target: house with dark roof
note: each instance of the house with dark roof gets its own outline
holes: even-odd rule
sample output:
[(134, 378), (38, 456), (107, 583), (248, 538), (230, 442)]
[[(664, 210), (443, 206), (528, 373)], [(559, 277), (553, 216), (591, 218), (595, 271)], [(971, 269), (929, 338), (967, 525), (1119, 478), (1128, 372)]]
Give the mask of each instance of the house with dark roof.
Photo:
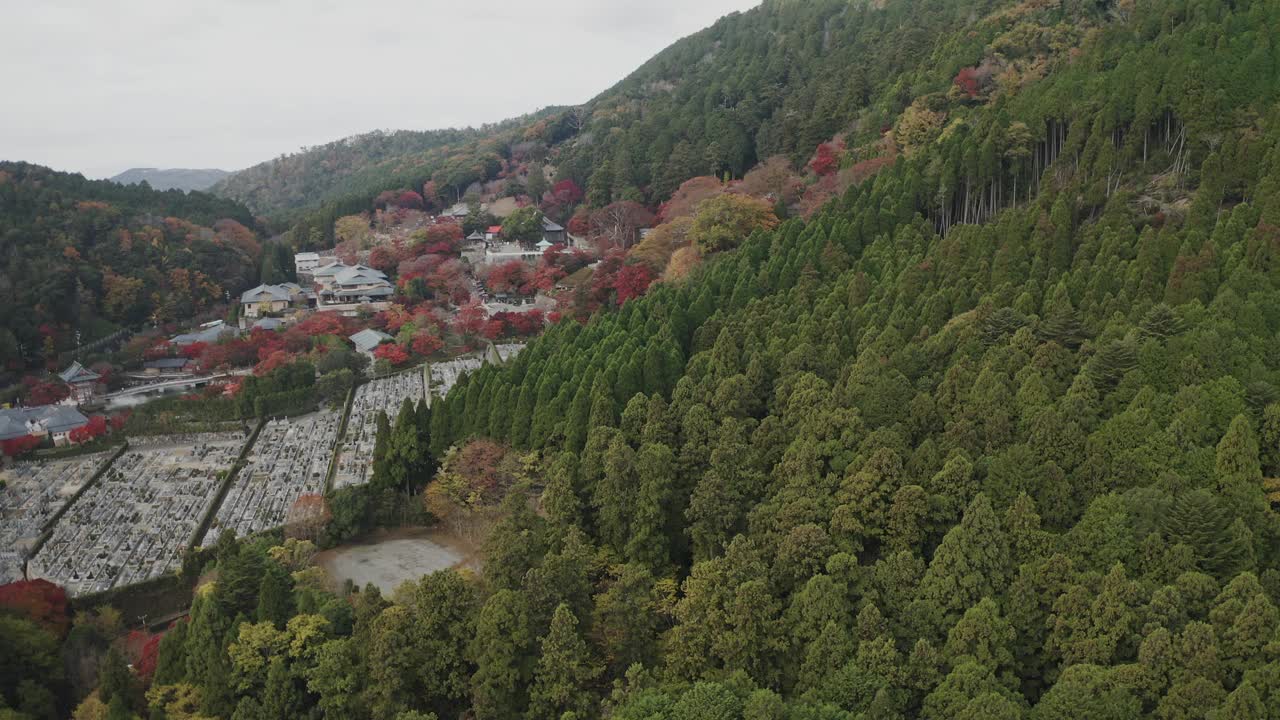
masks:
[(92, 399), (96, 393), (96, 388), (102, 376), (85, 368), (78, 362), (74, 363), (58, 375), (71, 389), (70, 399), (77, 404), (82, 404)]
[(88, 424), (88, 418), (73, 407), (57, 405), (48, 405), (24, 408), (0, 409), (0, 441), (12, 439), (29, 435), (40, 438), (50, 437), (54, 444), (60, 446), (68, 443), (71, 431)]
[(544, 216), (542, 220), (543, 232), (543, 241), (551, 245), (562, 245), (567, 243), (567, 234), (565, 228)]
[(226, 337), (233, 337), (240, 333), (236, 327), (227, 325), (220, 320), (200, 325), (200, 329), (194, 332), (177, 335), (170, 339), (170, 344), (181, 347), (198, 343), (214, 343)]
[(191, 359), (179, 357), (180, 358), (163, 358), (147, 361), (143, 363), (144, 371), (147, 375), (168, 375), (181, 374), (188, 371), (189, 368), (194, 366), (195, 362)]
[(315, 298), (314, 292), (303, 288), (295, 283), (283, 283), (275, 285), (260, 285), (243, 293), (241, 298), (242, 316), (246, 318), (254, 318), (278, 315), (292, 308), (305, 308), (311, 305)]
[(319, 289), (319, 298), (322, 303), (333, 304), (370, 303), (388, 301), (394, 294), (394, 288), (388, 280), (386, 274), (374, 268), (359, 264), (349, 266), (341, 263), (337, 263), (315, 271), (314, 277)]

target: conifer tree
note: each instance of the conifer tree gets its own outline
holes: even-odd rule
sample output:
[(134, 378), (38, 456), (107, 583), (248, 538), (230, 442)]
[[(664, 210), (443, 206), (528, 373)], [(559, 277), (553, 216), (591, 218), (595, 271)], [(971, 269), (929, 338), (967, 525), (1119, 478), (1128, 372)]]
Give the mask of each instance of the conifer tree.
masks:
[(273, 718), (290, 718), (299, 716), (303, 710), (304, 699), (288, 666), (284, 657), (277, 656), (270, 661), (266, 685), (263, 695), (262, 707), (264, 717)]
[(632, 503), (633, 508), (625, 554), (629, 560), (659, 569), (669, 563), (671, 552), (668, 539), (680, 532), (674, 521), (682, 515), (675, 493), (675, 456), (666, 445), (645, 444), (635, 456), (635, 472), (637, 483)]
[(604, 669), (594, 661), (586, 643), (578, 632), (578, 621), (567, 605), (562, 604), (555, 610), (548, 635), (541, 641), (541, 654), (534, 672), (530, 693), (528, 717), (545, 720), (557, 720), (569, 712), (578, 717), (590, 717), (595, 701), (589, 688)]
[(1242, 415), (1235, 418), (1217, 448), (1215, 471), (1219, 492), (1224, 499), (1233, 516), (1256, 521), (1266, 510), (1265, 497), (1262, 490), (1262, 480), (1258, 445), (1247, 416)]
[(936, 552), (921, 582), (917, 599), (912, 605), (911, 615), (917, 617), (921, 628), (931, 636), (938, 636), (957, 621), (965, 611), (984, 597), (996, 596), (1009, 574), (1007, 539), (999, 521), (986, 496), (980, 492), (967, 508), (961, 523), (946, 534)]
[(472, 709), (478, 720), (498, 720), (525, 715), (528, 698), (528, 685), (533, 668), (529, 660), (529, 651), (534, 639), (530, 634), (528, 617), (523, 598), (513, 590), (500, 590), (488, 600), (478, 614), (468, 654), (476, 669), (471, 681), (471, 695)]
[(277, 629), (283, 629), (295, 610), (293, 592), (293, 583), (287, 571), (277, 563), (269, 561), (263, 574), (258, 594), (258, 602), (256, 616), (259, 622), (267, 621), (273, 623)]

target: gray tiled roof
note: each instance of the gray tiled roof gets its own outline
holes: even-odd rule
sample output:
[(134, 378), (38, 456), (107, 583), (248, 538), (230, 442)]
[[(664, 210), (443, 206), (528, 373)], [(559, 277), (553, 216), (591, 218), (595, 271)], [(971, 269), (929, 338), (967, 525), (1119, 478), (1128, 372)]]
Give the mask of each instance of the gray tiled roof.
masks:
[(30, 434), (27, 426), (28, 422), (37, 423), (51, 434), (67, 432), (87, 424), (88, 418), (73, 407), (57, 405), (48, 405), (35, 407), (8, 409), (0, 409), (0, 440), (6, 440)]
[(256, 329), (272, 330), (276, 330), (283, 326), (283, 322), (276, 318), (262, 318), (255, 322), (252, 327)]
[(241, 303), (259, 302), (263, 300), (263, 295), (267, 296), (265, 299), (272, 301), (278, 301), (289, 302), (291, 298), (290, 288), (283, 285), (267, 285), (263, 284), (242, 293)]
[(193, 333), (180, 334), (172, 338), (170, 342), (177, 345), (187, 345), (199, 342), (210, 343), (216, 342), (225, 334), (238, 335), (238, 329), (223, 323), (219, 323)]
[(73, 362), (69, 367), (58, 375), (66, 383), (90, 382), (100, 379), (100, 375), (86, 369), (78, 362)]
[(10, 414), (18, 411), (4, 410), (0, 410), (0, 441), (8, 440), (24, 436), (29, 433), (24, 420)]
[(160, 358), (160, 359), (144, 362), (144, 368), (151, 369), (157, 369), (182, 368), (192, 361), (186, 358)]
[(366, 352), (371, 351), (383, 343), (393, 339), (391, 336), (375, 329), (370, 328), (361, 331), (353, 335), (349, 338), (358, 349)]

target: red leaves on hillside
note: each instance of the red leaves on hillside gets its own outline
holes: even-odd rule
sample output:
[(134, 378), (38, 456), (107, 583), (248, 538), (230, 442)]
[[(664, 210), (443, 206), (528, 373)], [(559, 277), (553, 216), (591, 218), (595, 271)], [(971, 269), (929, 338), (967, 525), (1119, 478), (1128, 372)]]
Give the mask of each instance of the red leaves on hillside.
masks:
[(27, 392), (27, 404), (32, 405), (48, 405), (60, 402), (70, 396), (70, 387), (59, 381), (41, 381), (35, 378), (23, 378), (29, 388)]
[(149, 681), (156, 669), (158, 661), (159, 645), (164, 633), (151, 633), (136, 629), (130, 631), (124, 640), (124, 647), (126, 655), (140, 679), (145, 682)]
[(0, 586), (0, 607), (23, 615), (62, 638), (70, 624), (67, 597), (64, 589), (44, 579), (37, 579), (28, 581), (19, 581)]
[(590, 231), (590, 213), (584, 208), (580, 208), (570, 219), (565, 227), (570, 234), (577, 236), (587, 236)]
[(712, 176), (703, 176), (693, 178), (682, 183), (669, 200), (660, 207), (658, 214), (658, 222), (666, 222), (679, 217), (690, 217), (694, 215), (699, 204), (703, 201), (724, 192), (725, 187), (720, 180)]
[(487, 318), (486, 311), (478, 301), (472, 301), (463, 306), (460, 310), (453, 329), (457, 334), (465, 336), (474, 336), (480, 333)]
[(254, 374), (259, 377), (264, 376), (276, 369), (292, 363), (295, 360), (293, 355), (282, 349), (272, 352), (255, 366), (254, 370)]
[(347, 334), (348, 329), (343, 319), (338, 313), (328, 312), (320, 312), (311, 315), (295, 326), (297, 330), (311, 337), (330, 335), (342, 336)]
[(429, 332), (421, 331), (413, 336), (410, 347), (414, 354), (424, 357), (429, 357), (443, 348), (444, 342), (441, 338)]
[(179, 348), (178, 353), (183, 357), (190, 359), (199, 358), (208, 347), (208, 343), (200, 342), (195, 342)]
[(368, 262), (369, 266), (385, 273), (390, 273), (395, 269), (398, 262), (397, 256), (392, 249), (384, 246), (380, 246), (373, 249), (370, 253)]
[(622, 305), (629, 300), (643, 295), (655, 279), (653, 272), (647, 264), (637, 263), (623, 266), (618, 272), (615, 278), (614, 283), (618, 304)]
[(518, 294), (528, 294), (531, 277), (530, 269), (523, 261), (514, 260), (497, 265), (492, 266), (484, 273), (483, 280), (487, 288), (493, 293)]
[(836, 147), (831, 143), (823, 143), (818, 146), (814, 156), (808, 164), (811, 170), (820, 177), (824, 177), (833, 173), (838, 169), (840, 159)]
[(409, 353), (403, 348), (393, 343), (385, 343), (374, 350), (374, 356), (378, 359), (387, 361), (394, 366), (402, 365), (410, 359)]
[(77, 444), (90, 441), (107, 434), (108, 430), (108, 422), (103, 416), (95, 415), (88, 418), (87, 424), (83, 426), (72, 430), (69, 434), (70, 441)]
[(422, 210), (424, 206), (422, 196), (410, 189), (384, 191), (375, 198), (374, 205), (376, 209), (387, 209), (394, 207), (416, 210)]
[(977, 72), (977, 68), (969, 67), (961, 69), (952, 82), (970, 97), (977, 97), (980, 85)]

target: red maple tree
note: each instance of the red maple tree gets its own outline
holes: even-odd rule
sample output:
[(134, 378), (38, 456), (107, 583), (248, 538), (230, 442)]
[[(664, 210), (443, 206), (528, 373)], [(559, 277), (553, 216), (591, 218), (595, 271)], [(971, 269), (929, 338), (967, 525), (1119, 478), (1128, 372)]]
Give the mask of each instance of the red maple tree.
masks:
[(30, 435), (26, 435), (0, 442), (0, 450), (6, 457), (18, 457), (26, 454), (34, 450), (41, 444), (40, 438)]
[(414, 353), (423, 357), (428, 357), (439, 351), (444, 345), (444, 341), (437, 336), (429, 332), (420, 332), (415, 334), (411, 342), (411, 348)]
[(821, 177), (829, 175), (836, 171), (839, 165), (839, 157), (834, 146), (830, 143), (822, 143), (818, 147), (813, 158), (809, 164), (810, 169), (816, 174)]
[(70, 441), (77, 444), (90, 441), (104, 435), (108, 432), (108, 426), (107, 421), (102, 415), (95, 415), (90, 417), (85, 425), (70, 431), (69, 436)]
[(655, 279), (652, 271), (648, 265), (643, 263), (627, 264), (619, 270), (614, 281), (614, 288), (617, 294), (617, 300), (619, 305), (623, 304), (629, 300), (643, 295)]
[(398, 345), (393, 343), (385, 343), (374, 350), (374, 356), (379, 359), (386, 360), (394, 366), (402, 365), (409, 360), (410, 356), (406, 350)]
[(64, 589), (44, 579), (18, 581), (0, 586), (0, 608), (16, 612), (45, 627), (60, 637), (64, 635), (70, 624), (67, 596)]

